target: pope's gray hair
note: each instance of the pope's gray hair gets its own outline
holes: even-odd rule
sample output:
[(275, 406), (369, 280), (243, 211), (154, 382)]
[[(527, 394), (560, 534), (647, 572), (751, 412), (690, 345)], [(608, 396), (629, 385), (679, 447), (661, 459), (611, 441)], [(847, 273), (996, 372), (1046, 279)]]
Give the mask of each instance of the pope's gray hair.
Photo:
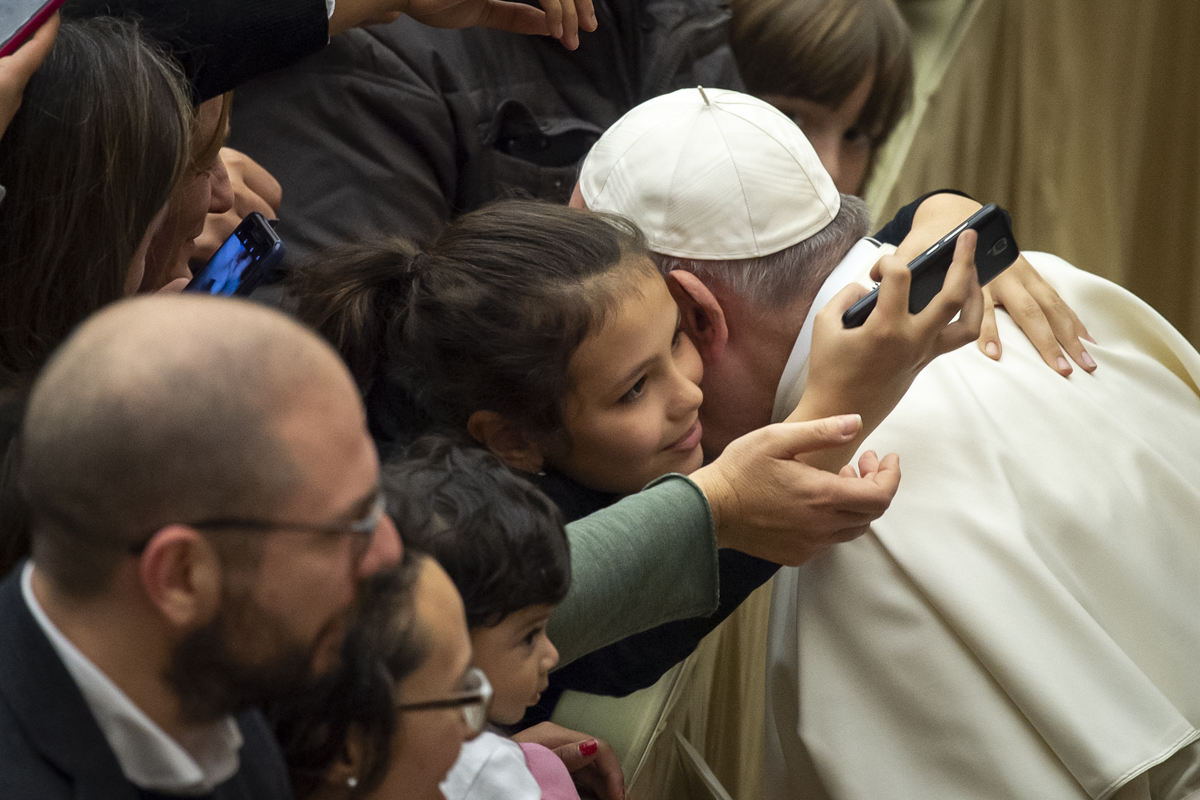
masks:
[(841, 206), (837, 215), (827, 226), (803, 241), (777, 252), (760, 257), (732, 260), (703, 260), (655, 254), (655, 259), (663, 275), (678, 269), (720, 281), (749, 303), (775, 311), (806, 299), (811, 301), (825, 280), (854, 244), (868, 232), (871, 216), (864, 201), (854, 195), (841, 194)]

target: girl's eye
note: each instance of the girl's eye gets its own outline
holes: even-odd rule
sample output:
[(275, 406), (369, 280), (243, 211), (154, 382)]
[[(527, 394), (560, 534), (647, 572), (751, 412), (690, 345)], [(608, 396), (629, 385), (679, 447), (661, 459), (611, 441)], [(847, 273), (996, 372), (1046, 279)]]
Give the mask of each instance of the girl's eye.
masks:
[(528, 633), (524, 639), (524, 644), (531, 647), (533, 646), (542, 630), (540, 627), (534, 629)]
[(682, 339), (683, 333), (682, 329), (678, 328), (675, 332), (672, 341), (671, 345), (672, 349), (676, 348), (680, 343)]
[(621, 397), (619, 402), (624, 403), (629, 403), (634, 401), (643, 394), (647, 378), (643, 375), (627, 393)]

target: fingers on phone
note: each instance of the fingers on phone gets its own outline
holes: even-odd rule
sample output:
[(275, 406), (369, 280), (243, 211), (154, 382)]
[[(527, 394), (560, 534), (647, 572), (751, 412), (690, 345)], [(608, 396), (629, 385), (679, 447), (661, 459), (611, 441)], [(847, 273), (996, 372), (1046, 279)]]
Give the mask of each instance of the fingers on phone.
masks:
[(909, 293), (911, 284), (911, 272), (901, 258), (893, 256), (887, 256), (879, 261), (880, 281), (876, 306), (868, 320), (868, 324), (874, 321), (878, 326), (885, 320), (905, 319), (908, 314)]

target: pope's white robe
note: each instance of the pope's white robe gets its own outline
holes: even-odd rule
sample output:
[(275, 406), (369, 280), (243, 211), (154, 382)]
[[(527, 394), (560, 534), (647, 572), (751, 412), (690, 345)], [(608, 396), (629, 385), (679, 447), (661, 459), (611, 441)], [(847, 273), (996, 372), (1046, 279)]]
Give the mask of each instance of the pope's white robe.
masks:
[[(891, 506), (869, 533), (775, 579), (768, 658), (765, 786), (767, 798), (830, 797), (839, 800), (967, 798), (1110, 798), (1136, 775), (1141, 783), (1198, 780), (1141, 773), (1173, 756), (1195, 754), (1200, 711), (1200, 355), (1159, 315), (1129, 292), (1044, 253), (1027, 253), (1029, 260), (1077, 312), (1098, 343), (1086, 345), (1099, 369), (1063, 378), (1048, 367), (1006, 314), (997, 314), (1004, 357), (993, 363), (972, 343), (930, 364), (862, 449), (900, 453), (903, 480)], [(779, 396), (798, 398), (806, 369)]]

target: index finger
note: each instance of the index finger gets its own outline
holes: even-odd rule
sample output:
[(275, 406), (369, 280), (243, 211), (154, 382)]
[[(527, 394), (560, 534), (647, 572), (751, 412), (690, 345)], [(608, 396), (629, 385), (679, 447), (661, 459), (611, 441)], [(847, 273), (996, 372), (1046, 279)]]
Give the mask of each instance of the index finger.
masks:
[[(564, 10), (561, 0), (539, 0), (539, 3), (545, 14), (547, 29), (554, 38), (564, 40)], [(572, 4), (572, 0), (565, 0), (568, 4)]]

